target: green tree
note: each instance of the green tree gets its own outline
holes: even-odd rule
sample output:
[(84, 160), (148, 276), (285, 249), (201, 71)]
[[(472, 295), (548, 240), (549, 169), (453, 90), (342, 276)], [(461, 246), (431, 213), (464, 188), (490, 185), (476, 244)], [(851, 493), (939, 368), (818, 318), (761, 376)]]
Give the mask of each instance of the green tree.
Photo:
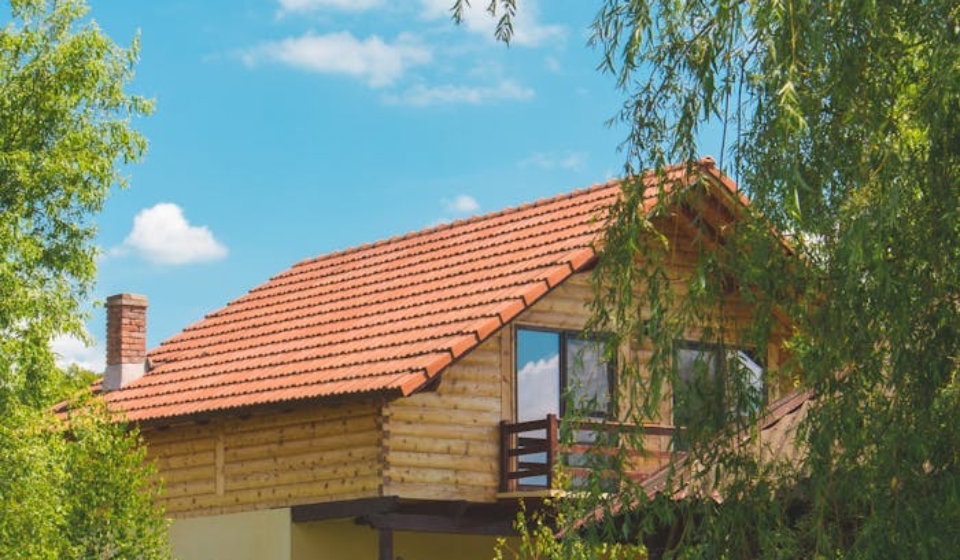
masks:
[(88, 297), (95, 273), (94, 220), (112, 186), (125, 184), (119, 166), (138, 160), (145, 148), (145, 139), (131, 128), (131, 120), (150, 111), (150, 102), (125, 92), (137, 57), (137, 43), (127, 50), (117, 46), (86, 17), (87, 7), (80, 0), (12, 0), (8, 21), (0, 32), (0, 558), (165, 558), (165, 521), (153, 502), (157, 492), (136, 433), (113, 421), (96, 401), (80, 405), (68, 419), (53, 416), (51, 406), (58, 400), (74, 394), (85, 373), (57, 369), (48, 343), (56, 334), (83, 336), (81, 302)]
[(155, 505), (158, 490), (152, 480), (152, 468), (145, 467), (145, 452), (136, 433), (129, 433), (122, 424), (110, 421), (108, 414), (92, 401), (81, 412), (71, 417), (67, 433), (61, 422), (46, 411), (20, 405), (8, 407), (0, 425), (0, 557), (31, 559), (159, 559), (168, 557), (166, 523)]
[[(750, 341), (759, 348), (769, 339), (771, 311), (776, 304), (793, 322), (790, 376), (798, 387), (812, 389), (817, 398), (797, 442), (807, 452), (798, 468), (773, 468), (726, 444), (724, 433), (750, 428), (753, 416), (733, 414), (725, 428), (697, 430), (691, 450), (709, 470), (707, 483), (721, 488), (724, 504), (647, 500), (634, 491), (641, 504), (631, 532), (619, 525), (619, 538), (639, 538), (655, 528), (686, 520), (673, 554), (685, 558), (889, 558), (893, 557), (952, 558), (960, 556), (960, 395), (960, 7), (955, 0), (903, 1), (761, 0), (727, 1), (604, 0), (595, 21), (593, 40), (602, 53), (602, 68), (615, 76), (626, 97), (619, 118), (631, 128), (625, 144), (628, 173), (697, 159), (699, 135), (708, 127), (723, 126), (721, 165), (749, 195), (752, 207), (726, 245), (703, 253), (683, 299), (668, 281), (662, 240), (651, 234), (650, 217), (637, 212), (644, 194), (638, 182), (625, 183), (622, 201), (612, 210), (598, 273), (594, 328), (614, 333), (613, 346), (649, 343), (657, 349), (646, 367), (648, 383), (627, 363), (621, 373), (633, 392), (653, 403), (675, 377), (669, 353), (674, 340), (687, 326), (707, 327), (711, 340)], [(721, 305), (729, 276), (757, 305), (751, 328), (732, 330), (706, 317), (704, 310)], [(514, 9), (497, 2), (493, 11), (509, 19)], [(787, 239), (789, 250), (779, 249), (771, 228)], [(742, 377), (730, 372), (734, 390), (745, 386)], [(565, 532), (573, 540), (591, 532)], [(656, 411), (640, 410), (637, 419)]]
[(86, 7), (81, 1), (12, 0), (10, 20), (0, 32), (0, 373), (0, 407), (11, 401), (37, 405), (48, 399), (49, 376), (56, 372), (47, 342), (55, 335), (66, 333), (83, 336), (80, 302), (86, 300), (95, 275), (94, 218), (113, 185), (125, 185), (118, 165), (138, 160), (146, 147), (145, 139), (131, 128), (131, 120), (149, 111), (150, 102), (125, 92), (124, 86), (131, 78), (138, 51), (136, 41), (130, 49), (119, 48), (91, 22), (84, 22)]

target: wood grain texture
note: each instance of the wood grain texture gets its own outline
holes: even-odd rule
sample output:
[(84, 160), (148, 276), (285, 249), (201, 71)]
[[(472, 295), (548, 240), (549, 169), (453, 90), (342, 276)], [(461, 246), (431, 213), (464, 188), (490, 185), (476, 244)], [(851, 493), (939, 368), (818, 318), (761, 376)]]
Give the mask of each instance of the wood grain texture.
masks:
[(320, 405), (292, 412), (265, 413), (244, 418), (231, 417), (212, 420), (204, 424), (188, 424), (162, 429), (144, 429), (143, 434), (150, 458), (155, 459), (159, 477), (166, 490), (161, 502), (170, 516), (179, 517), (214, 514), (337, 500), (347, 497), (374, 497), (379, 495), (382, 473), (377, 460), (380, 444), (379, 403), (367, 403), (360, 405)]

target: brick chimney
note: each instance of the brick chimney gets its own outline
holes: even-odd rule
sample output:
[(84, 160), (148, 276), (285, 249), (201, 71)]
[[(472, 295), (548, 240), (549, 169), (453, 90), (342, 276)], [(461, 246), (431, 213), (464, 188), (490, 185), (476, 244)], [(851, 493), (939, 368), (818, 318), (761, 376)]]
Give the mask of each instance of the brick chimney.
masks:
[(125, 293), (108, 297), (106, 302), (107, 318), (107, 333), (106, 344), (107, 350), (106, 369), (102, 385), (104, 391), (115, 390), (143, 376), (146, 371), (146, 320), (147, 298), (141, 295)]

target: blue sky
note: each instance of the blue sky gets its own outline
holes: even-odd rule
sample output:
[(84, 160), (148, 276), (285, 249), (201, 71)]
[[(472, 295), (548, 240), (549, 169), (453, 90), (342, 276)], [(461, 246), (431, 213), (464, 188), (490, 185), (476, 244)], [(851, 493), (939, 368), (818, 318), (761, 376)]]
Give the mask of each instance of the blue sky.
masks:
[[(623, 157), (616, 149), (626, 131), (604, 125), (622, 102), (612, 77), (595, 71), (601, 54), (586, 45), (597, 2), (579, 0), (521, 1), (514, 42), (508, 47), (493, 40), (493, 22), (476, 4), (462, 27), (451, 24), (448, 10), (453, 0), (245, 0), (228, 2), (91, 0), (91, 16), (118, 44), (127, 45), (139, 30), (142, 58), (129, 90), (155, 99), (156, 113), (134, 125), (148, 137), (150, 148), (143, 162), (126, 170), (130, 188), (114, 192), (98, 219), (102, 252), (96, 295), (99, 299), (118, 292), (142, 293), (150, 299), (148, 343), (152, 347), (301, 259), (561, 193), (619, 176)], [(63, 357), (97, 369), (102, 367), (103, 312), (94, 306), (88, 328), (98, 344), (89, 350), (65, 340), (54, 346)]]

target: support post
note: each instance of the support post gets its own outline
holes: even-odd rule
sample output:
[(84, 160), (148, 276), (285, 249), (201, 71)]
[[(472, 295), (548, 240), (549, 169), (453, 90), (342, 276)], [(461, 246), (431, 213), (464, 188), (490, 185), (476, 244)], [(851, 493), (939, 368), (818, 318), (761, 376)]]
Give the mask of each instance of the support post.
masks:
[(379, 535), (379, 547), (378, 560), (394, 560), (393, 547), (393, 530), (382, 528), (378, 529)]
[(556, 414), (550, 413), (547, 417), (547, 428), (546, 432), (547, 442), (547, 455), (546, 462), (548, 467), (547, 480), (547, 489), (553, 489), (553, 485), (554, 472), (558, 455), (558, 420)]
[(509, 453), (513, 437), (506, 431), (507, 422), (501, 419), (500, 426), (500, 492), (506, 492), (510, 491), (512, 485), (508, 477), (511, 470), (511, 460)]

